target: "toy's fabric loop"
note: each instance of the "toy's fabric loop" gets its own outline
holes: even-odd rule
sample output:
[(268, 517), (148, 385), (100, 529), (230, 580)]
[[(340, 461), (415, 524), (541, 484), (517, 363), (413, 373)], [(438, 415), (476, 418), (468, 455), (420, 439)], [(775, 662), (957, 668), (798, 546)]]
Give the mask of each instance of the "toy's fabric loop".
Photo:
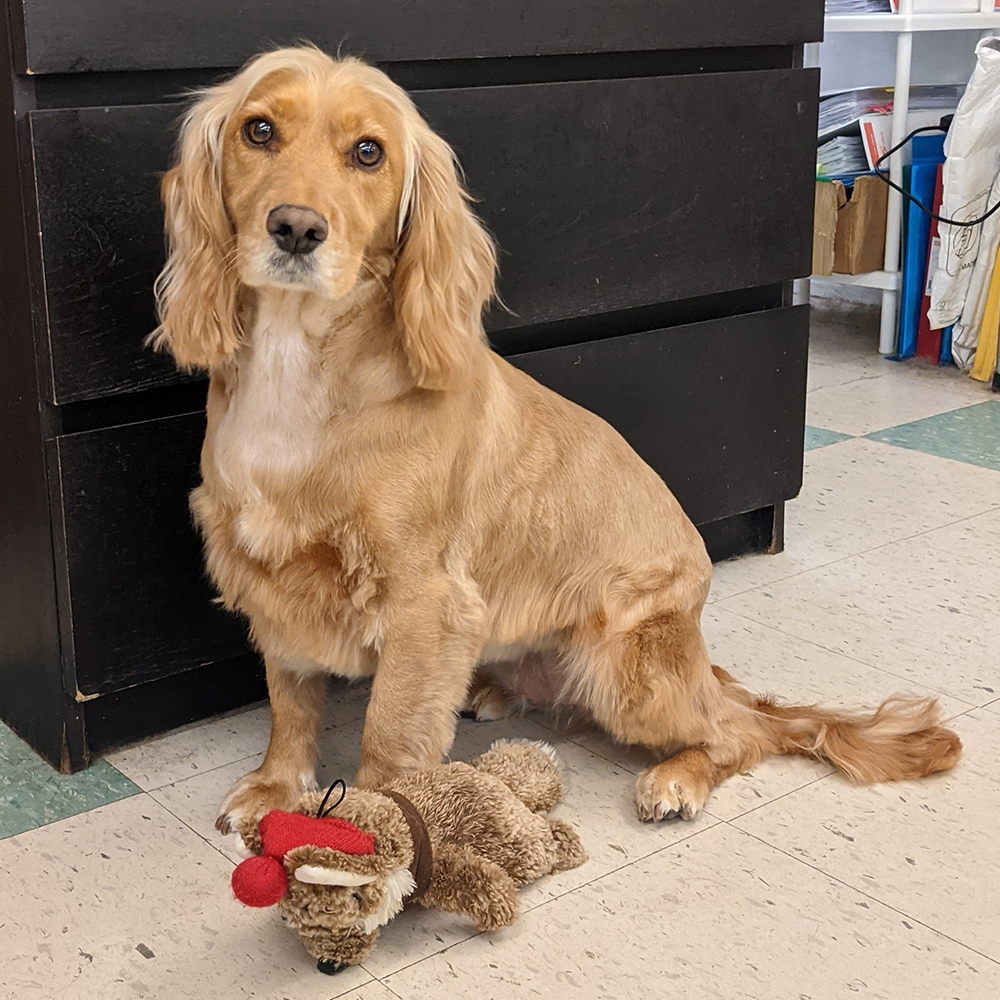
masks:
[[(346, 782), (342, 779), (336, 779), (329, 787), (317, 811), (317, 818), (323, 818), (336, 809), (343, 801), (346, 796)], [(339, 784), (340, 788), (340, 795), (336, 802), (328, 806), (326, 806), (334, 790)]]

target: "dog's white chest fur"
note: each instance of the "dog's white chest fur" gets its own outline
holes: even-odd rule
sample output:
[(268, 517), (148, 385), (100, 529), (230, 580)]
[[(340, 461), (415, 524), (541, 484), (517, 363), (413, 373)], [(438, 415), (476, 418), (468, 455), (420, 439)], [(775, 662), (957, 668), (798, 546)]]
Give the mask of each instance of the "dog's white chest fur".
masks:
[(293, 527), (282, 522), (269, 498), (277, 488), (284, 491), (298, 483), (316, 463), (323, 433), (330, 416), (329, 389), (325, 386), (316, 342), (310, 336), (309, 316), (303, 316), (300, 296), (263, 296), (250, 341), (237, 360), (236, 384), (216, 432), (212, 459), (221, 484), (231, 501), (243, 509), (236, 526), (237, 540), (252, 554), (263, 558), (283, 554), (295, 540), (287, 536)]

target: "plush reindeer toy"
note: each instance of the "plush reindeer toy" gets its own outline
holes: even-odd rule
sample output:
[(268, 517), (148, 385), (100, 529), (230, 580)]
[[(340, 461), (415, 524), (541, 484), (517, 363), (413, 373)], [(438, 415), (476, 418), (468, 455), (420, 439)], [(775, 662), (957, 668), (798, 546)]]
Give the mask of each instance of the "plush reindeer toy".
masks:
[(410, 901), (466, 916), (482, 931), (511, 925), (520, 914), (517, 887), (548, 874), (580, 866), (587, 858), (576, 834), (565, 822), (545, 815), (559, 802), (562, 793), (560, 773), (553, 749), (542, 743), (499, 741), (472, 764), (456, 763), (407, 774), (377, 792), (348, 788), (331, 814), (319, 792), (305, 794), (294, 812), (272, 811), (258, 821), (240, 823), (240, 840), (250, 856), (233, 871), (232, 886), (237, 899), (252, 907), (277, 905), (323, 972), (331, 974), (366, 958), (383, 926)]

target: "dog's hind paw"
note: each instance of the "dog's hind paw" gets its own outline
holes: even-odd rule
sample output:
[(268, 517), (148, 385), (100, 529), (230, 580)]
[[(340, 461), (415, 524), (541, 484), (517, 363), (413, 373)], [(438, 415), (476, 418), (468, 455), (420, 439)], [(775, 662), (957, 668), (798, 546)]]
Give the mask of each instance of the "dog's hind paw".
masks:
[(469, 693), (465, 707), (461, 714), (463, 718), (473, 719), (478, 722), (496, 721), (508, 717), (513, 712), (513, 700), (506, 690), (499, 685), (486, 681), (476, 681)]
[(673, 766), (671, 761), (667, 761), (642, 773), (637, 780), (636, 791), (637, 807), (640, 819), (644, 821), (657, 821), (675, 818), (691, 820), (701, 811), (711, 790), (710, 786), (696, 776), (685, 773), (685, 768)]

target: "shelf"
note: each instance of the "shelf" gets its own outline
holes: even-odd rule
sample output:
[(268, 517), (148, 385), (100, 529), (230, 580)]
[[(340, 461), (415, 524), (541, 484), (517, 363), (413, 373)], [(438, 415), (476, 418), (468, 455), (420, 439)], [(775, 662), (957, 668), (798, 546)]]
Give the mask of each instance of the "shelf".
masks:
[(828, 281), (844, 284), (881, 289), (890, 291), (899, 289), (900, 272), (887, 272), (882, 270), (861, 274), (853, 275), (834, 273), (830, 275), (813, 275), (811, 280)]
[(891, 13), (830, 14), (825, 17), (825, 29), (827, 33), (846, 32), (861, 32), (865, 33), (880, 32), (917, 32), (928, 31), (1000, 29), (1000, 11), (986, 12), (977, 11), (962, 13), (938, 13), (916, 14), (908, 16)]

